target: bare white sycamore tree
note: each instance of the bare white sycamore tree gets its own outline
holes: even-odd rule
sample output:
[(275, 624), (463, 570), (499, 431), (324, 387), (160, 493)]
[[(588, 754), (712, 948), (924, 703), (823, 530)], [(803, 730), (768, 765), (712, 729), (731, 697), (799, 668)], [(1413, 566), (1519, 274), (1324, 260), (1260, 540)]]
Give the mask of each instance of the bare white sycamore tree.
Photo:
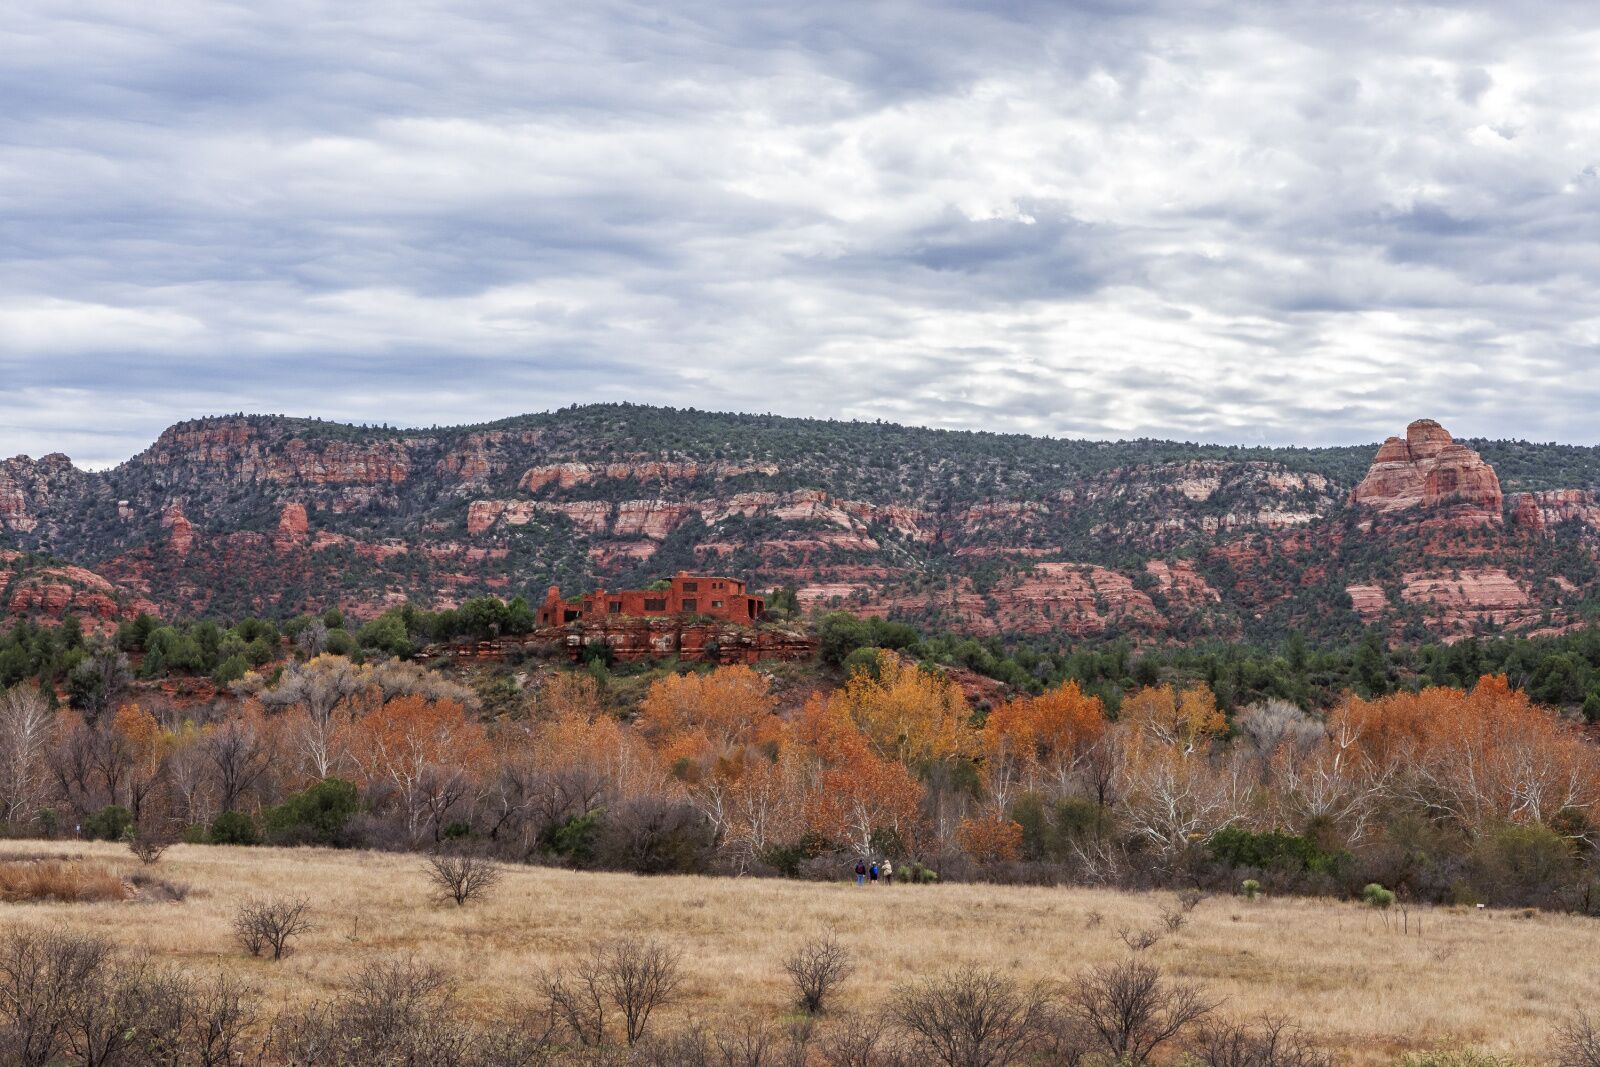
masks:
[(45, 788), (46, 759), (55, 716), (44, 694), (36, 687), (19, 685), (0, 694), (0, 822), (16, 826), (28, 822), (37, 810)]

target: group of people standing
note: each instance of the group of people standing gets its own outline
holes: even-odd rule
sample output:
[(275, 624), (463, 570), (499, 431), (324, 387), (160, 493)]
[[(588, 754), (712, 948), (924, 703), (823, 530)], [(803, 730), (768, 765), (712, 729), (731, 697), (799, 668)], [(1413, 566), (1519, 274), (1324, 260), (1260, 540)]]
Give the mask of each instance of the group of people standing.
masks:
[(885, 885), (892, 884), (893, 870), (891, 862), (886, 858), (881, 864), (874, 860), (869, 863), (864, 860), (858, 860), (855, 869), (856, 884), (859, 886), (868, 884), (869, 880), (875, 886), (881, 877)]

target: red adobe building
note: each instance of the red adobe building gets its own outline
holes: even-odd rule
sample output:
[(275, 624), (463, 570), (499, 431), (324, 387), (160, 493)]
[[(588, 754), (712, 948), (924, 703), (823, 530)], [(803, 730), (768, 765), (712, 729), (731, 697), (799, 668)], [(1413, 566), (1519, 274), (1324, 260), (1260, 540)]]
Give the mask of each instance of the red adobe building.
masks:
[(750, 623), (759, 618), (764, 609), (764, 598), (747, 594), (744, 580), (679, 571), (670, 581), (670, 588), (658, 590), (629, 590), (610, 592), (603, 589), (569, 600), (562, 599), (558, 586), (551, 586), (538, 611), (538, 626), (558, 626), (577, 621), (595, 622), (618, 616), (667, 616), (680, 614), (701, 615), (736, 623)]

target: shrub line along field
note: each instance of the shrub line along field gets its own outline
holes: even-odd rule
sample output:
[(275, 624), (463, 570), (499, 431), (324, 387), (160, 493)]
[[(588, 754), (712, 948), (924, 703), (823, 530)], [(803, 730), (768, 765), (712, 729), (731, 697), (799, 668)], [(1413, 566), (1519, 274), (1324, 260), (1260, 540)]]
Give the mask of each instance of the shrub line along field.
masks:
[[(841, 991), (840, 1011), (876, 1008), (902, 982), (971, 964), (1026, 982), (1067, 982), (1083, 968), (1128, 957), (1120, 931), (1161, 928), (1162, 938), (1139, 958), (1202, 987), (1230, 1016), (1284, 1015), (1334, 1052), (1338, 1063), (1386, 1064), (1406, 1050), (1454, 1044), (1530, 1057), (1544, 1054), (1559, 1022), (1600, 993), (1600, 940), (1600, 926), (1588, 919), (1539, 912), (1419, 907), (1402, 916), (1326, 899), (1208, 897), (1175, 933), (1160, 926), (1173, 894), (986, 885), (882, 886), (689, 876), (656, 877), (511, 866), (489, 897), (460, 908), (435, 902), (419, 855), (311, 849), (252, 849), (187, 845), (172, 847), (153, 872), (191, 888), (182, 902), (5, 905), (6, 927), (53, 927), (95, 933), (202, 972), (221, 968), (259, 984), (275, 1004), (320, 998), (365, 964), (397, 955), (440, 966), (459, 978), (464, 1002), (485, 1018), (520, 1006), (539, 1011), (536, 975), (542, 966), (567, 964), (600, 939), (658, 937), (683, 950), (684, 988), (661, 1023), (731, 1016), (779, 1021), (794, 1014), (792, 991), (780, 962), (800, 942), (830, 927), (854, 954), (858, 970)], [(307, 896), (316, 927), (278, 964), (247, 957), (232, 938), (231, 923), (240, 904), (263, 895)], [(139, 866), (126, 849), (109, 843), (0, 841), (0, 859), (60, 855), (130, 877)]]

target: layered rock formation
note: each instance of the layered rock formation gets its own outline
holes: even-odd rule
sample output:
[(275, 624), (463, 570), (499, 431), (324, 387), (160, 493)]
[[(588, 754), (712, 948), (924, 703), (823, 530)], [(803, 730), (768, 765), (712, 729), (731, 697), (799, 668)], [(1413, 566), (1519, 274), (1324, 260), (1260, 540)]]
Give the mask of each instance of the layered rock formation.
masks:
[(1354, 504), (1385, 513), (1424, 511), (1430, 518), (1457, 524), (1497, 524), (1503, 520), (1501, 487), (1494, 469), (1482, 460), (1480, 454), (1456, 442), (1442, 426), (1429, 418), (1410, 423), (1405, 438), (1389, 437), (1381, 447), (1371, 469), (1352, 494)]
[(1565, 489), (1514, 494), (1508, 501), (1515, 525), (1534, 532), (1545, 533), (1565, 522), (1600, 531), (1600, 494), (1593, 491)]
[[(523, 417), (488, 426), (405, 431), (246, 415), (179, 424), (115, 471), (80, 472), (62, 455), (0, 462), (0, 546), (80, 566), (168, 613), (291, 613), (334, 603), (359, 617), (406, 600), (445, 606), (482, 593), (539, 595), (545, 587), (636, 586), (681, 567), (736, 572), (758, 586), (794, 585), (807, 607), (839, 606), (985, 633), (1043, 632), (1087, 640), (1126, 635), (1142, 641), (1248, 634), (1275, 641), (1288, 629), (1345, 636), (1362, 621), (1394, 629), (1422, 617), (1443, 636), (1473, 627), (1522, 627), (1546, 613), (1559, 626), (1594, 589), (1600, 450), (1564, 449), (1553, 466), (1573, 481), (1539, 481), (1538, 446), (1515, 445), (1520, 476), (1508, 501), (1486, 456), (1425, 419), (1376, 449), (1281, 450), (1207, 447), (1169, 442), (1086, 442), (930, 431), (884, 425), (721, 415), (612, 405)], [(47, 579), (10, 596), (20, 614), (47, 614), (63, 607)]]

